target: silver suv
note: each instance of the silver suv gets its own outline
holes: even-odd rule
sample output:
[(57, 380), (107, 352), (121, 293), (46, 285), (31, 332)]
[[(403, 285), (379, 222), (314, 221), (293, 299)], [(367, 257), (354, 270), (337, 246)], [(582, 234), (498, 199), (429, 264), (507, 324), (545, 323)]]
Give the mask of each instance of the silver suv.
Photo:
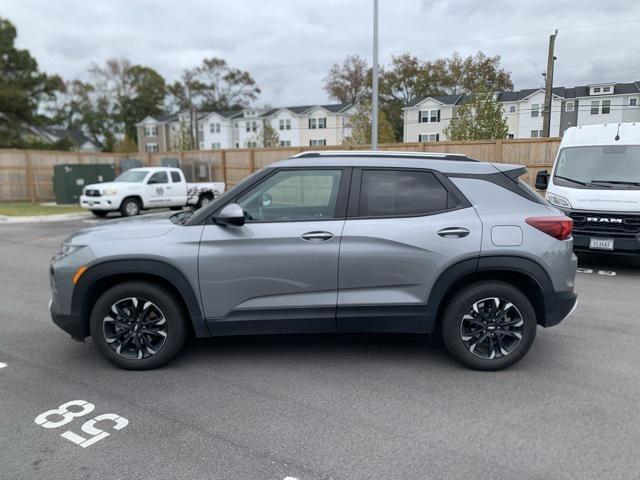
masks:
[(471, 368), (494, 371), (514, 364), (525, 355), (534, 342), (537, 326), (551, 327), (570, 314), (578, 301), (573, 287), (577, 261), (572, 252), (572, 222), (518, 178), (527, 170), (522, 166), (478, 162), (461, 155), (376, 152), (307, 152), (267, 167), (250, 176), (200, 211), (148, 215), (139, 219), (114, 221), (81, 231), (68, 238), (50, 268), (52, 298), (50, 309), (53, 321), (77, 340), (91, 335), (98, 350), (112, 363), (126, 369), (150, 369), (164, 364), (179, 352), (188, 333), (200, 337), (229, 335), (328, 332), (367, 332), (440, 333), (452, 356)]

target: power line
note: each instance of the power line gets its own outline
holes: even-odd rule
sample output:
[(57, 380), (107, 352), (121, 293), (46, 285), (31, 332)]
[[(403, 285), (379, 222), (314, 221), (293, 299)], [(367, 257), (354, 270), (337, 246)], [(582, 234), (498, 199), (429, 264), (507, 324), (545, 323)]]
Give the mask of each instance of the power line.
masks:
[[(488, 37), (453, 43), (436, 44), (424, 47), (416, 48), (412, 49), (412, 51), (424, 51), (436, 48), (442, 48), (466, 45), (489, 41), (508, 39), (535, 35), (552, 32), (556, 28), (549, 28), (547, 29), (527, 32), (510, 34), (506, 35), (492, 37)], [(605, 22), (581, 25), (558, 27), (557, 30), (571, 30), (623, 24), (634, 23), (640, 22), (640, 19), (628, 19), (630, 20), (625, 20), (610, 22)], [(388, 59), (396, 55), (395, 54), (386, 54), (381, 56)]]

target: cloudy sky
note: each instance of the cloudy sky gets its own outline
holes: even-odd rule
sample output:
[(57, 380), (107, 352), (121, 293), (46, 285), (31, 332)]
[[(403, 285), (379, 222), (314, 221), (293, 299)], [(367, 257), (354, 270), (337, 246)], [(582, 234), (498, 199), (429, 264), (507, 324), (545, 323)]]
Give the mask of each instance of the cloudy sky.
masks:
[[(327, 102), (322, 80), (332, 64), (352, 53), (371, 59), (371, 36), (372, 0), (337, 1), (279, 0), (182, 0), (178, 1), (146, 0), (0, 0), (0, 15), (9, 18), (18, 28), (18, 46), (29, 49), (46, 72), (61, 74), (64, 78), (85, 77), (88, 66), (111, 57), (124, 57), (157, 70), (170, 81), (178, 78), (182, 70), (197, 65), (203, 57), (218, 56), (226, 59), (230, 64), (250, 71), (263, 91), (257, 105), (291, 105)], [(640, 1), (572, 0), (380, 0), (380, 63), (388, 63), (392, 55), (408, 51), (425, 59), (447, 56), (457, 50), (464, 55), (481, 50), (490, 55), (499, 54), (517, 89), (540, 86), (546, 62), (548, 37), (554, 28), (558, 28), (555, 86), (570, 86), (603, 81), (640, 81)]]

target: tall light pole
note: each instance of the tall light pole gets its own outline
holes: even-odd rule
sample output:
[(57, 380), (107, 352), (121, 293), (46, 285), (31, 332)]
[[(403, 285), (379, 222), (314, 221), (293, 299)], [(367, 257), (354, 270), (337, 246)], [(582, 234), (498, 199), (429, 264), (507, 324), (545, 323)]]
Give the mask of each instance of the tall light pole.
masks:
[(371, 150), (377, 150), (378, 146), (378, 4), (378, 0), (373, 0), (374, 11), (373, 14), (373, 50), (372, 73), (372, 101), (371, 106), (372, 110), (371, 115)]

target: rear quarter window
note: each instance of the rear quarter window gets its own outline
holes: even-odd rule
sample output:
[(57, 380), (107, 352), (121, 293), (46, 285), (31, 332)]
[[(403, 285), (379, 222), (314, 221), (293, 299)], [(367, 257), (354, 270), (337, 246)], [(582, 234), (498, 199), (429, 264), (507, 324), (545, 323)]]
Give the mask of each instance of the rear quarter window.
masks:
[(432, 172), (426, 172), (403, 170), (363, 170), (362, 175), (358, 216), (366, 217), (423, 215), (447, 209), (448, 192)]

